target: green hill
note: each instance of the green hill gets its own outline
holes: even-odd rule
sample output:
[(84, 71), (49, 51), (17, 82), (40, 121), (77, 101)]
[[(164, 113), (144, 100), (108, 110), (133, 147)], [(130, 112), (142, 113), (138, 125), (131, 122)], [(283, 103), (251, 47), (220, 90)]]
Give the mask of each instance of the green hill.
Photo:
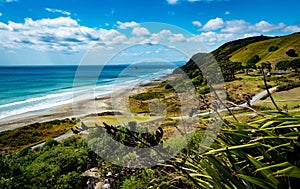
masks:
[(256, 37), (252, 37), (241, 39), (235, 40), (224, 44), (217, 49), (212, 52), (212, 53), (215, 57), (217, 61), (219, 61), (230, 58), (230, 54), (233, 53), (239, 49), (243, 47), (256, 42), (263, 41), (271, 39), (273, 39), (273, 37), (261, 36), (254, 36)]
[[(261, 41), (252, 43), (244, 46), (235, 51), (232, 52), (228, 55), (226, 56), (230, 57), (230, 60), (234, 62), (242, 62), (244, 66), (248, 60), (255, 55), (257, 55), (262, 59), (257, 63), (259, 64), (265, 62), (269, 62), (273, 64), (283, 60), (290, 60), (294, 59), (293, 57), (289, 57), (286, 53), (289, 49), (294, 49), (299, 55), (300, 51), (300, 33), (296, 33), (287, 36), (271, 38), (271, 39)], [(270, 52), (269, 48), (272, 47), (272, 46), (279, 49)]]
[[(279, 37), (258, 36), (235, 40), (235, 41), (228, 42), (211, 52), (214, 56), (217, 61), (219, 62), (223, 60), (229, 60), (233, 62), (241, 62), (245, 66), (248, 60), (255, 55), (258, 55), (261, 60), (257, 64), (265, 62), (269, 62), (274, 65), (281, 61), (288, 60), (292, 60), (296, 58), (300, 58), (300, 33), (295, 33), (290, 35)], [(201, 52), (193, 56), (185, 65), (180, 68), (188, 74), (192, 74), (198, 67), (193, 60), (197, 60), (201, 56)], [(286, 52), (291, 49), (294, 49), (298, 55), (298, 57), (291, 57), (286, 54)], [(174, 73), (179, 72), (176, 69)]]

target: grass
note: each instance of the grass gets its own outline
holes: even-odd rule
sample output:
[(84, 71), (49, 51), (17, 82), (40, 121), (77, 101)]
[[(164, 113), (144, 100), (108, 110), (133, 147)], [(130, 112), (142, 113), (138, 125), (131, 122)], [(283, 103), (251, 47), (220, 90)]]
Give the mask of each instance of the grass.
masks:
[(22, 148), (28, 146), (34, 145), (56, 137), (69, 131), (72, 126), (73, 128), (76, 124), (75, 120), (65, 119), (63, 120), (56, 120), (48, 122), (40, 123), (36, 123), (23, 127), (12, 130), (11, 130), (0, 132), (0, 150), (1, 152), (21, 149)]
[[(258, 54), (261, 59), (258, 63), (258, 64), (269, 61), (270, 62), (274, 64), (282, 60), (291, 60), (294, 58), (291, 58), (286, 55), (286, 51), (287, 51), (292, 48), (296, 50), (296, 52), (300, 52), (300, 34), (293, 34), (295, 35), (291, 35), (279, 38), (275, 38), (250, 44), (232, 53), (231, 56), (233, 56), (229, 59), (234, 62), (241, 62), (245, 65), (248, 60), (253, 56)], [(273, 52), (269, 52), (269, 47), (272, 47), (270, 46), (275, 46), (279, 47), (279, 49)]]
[[(277, 92), (272, 95), (276, 103), (280, 108), (284, 110), (285, 108), (283, 107), (287, 106), (287, 109), (290, 110), (295, 110), (300, 108), (300, 88), (297, 88), (293, 89), (286, 91)], [(271, 101), (269, 97), (263, 100), (259, 100), (256, 104), (256, 106), (258, 106), (260, 110), (275, 110), (275, 108)]]

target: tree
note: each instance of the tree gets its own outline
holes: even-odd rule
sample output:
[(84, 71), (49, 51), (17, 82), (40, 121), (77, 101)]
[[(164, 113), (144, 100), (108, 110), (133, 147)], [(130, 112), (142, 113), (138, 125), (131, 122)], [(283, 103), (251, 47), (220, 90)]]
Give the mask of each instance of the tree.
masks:
[(241, 62), (232, 62), (228, 60), (226, 60), (219, 63), (219, 65), (220, 67), (225, 81), (231, 81), (235, 79), (235, 75), (237, 71), (242, 70), (245, 68), (243, 67)]
[(249, 69), (253, 68), (256, 69), (256, 63), (260, 61), (262, 59), (257, 55), (255, 55), (251, 57), (246, 63), (246, 72), (248, 76)]
[(295, 72), (299, 71), (298, 70), (299, 67), (300, 69), (300, 59), (295, 59), (291, 61), (289, 67), (293, 69), (294, 69)]
[(282, 70), (286, 71), (290, 66), (290, 61), (281, 61), (279, 62), (275, 65), (276, 70), (277, 69), (278, 70)]
[(263, 63), (262, 62), (261, 67), (262, 69), (266, 69), (269, 71), (267, 72), (271, 72), (272, 67), (271, 64), (272, 63), (267, 62)]
[(290, 57), (298, 57), (298, 55), (294, 49), (290, 49), (285, 53)]

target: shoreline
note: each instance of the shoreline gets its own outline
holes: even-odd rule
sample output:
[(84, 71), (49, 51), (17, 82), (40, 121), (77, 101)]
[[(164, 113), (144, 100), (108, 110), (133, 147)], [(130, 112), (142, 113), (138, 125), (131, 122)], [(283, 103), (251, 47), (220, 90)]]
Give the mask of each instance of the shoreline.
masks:
[[(126, 101), (123, 100), (130, 94), (134, 94), (139, 93), (143, 91), (148, 87), (152, 87), (162, 82), (167, 80), (171, 77), (173, 77), (173, 74), (169, 74), (150, 81), (149, 82), (136, 85), (133, 89), (123, 88), (103, 96), (95, 97), (95, 99), (88, 99), (76, 101), (75, 106), (75, 112), (74, 109), (74, 102), (47, 109), (47, 108), (37, 112), (37, 113), (32, 112), (28, 112), (24, 114), (19, 115), (15, 117), (5, 119), (0, 121), (0, 132), (16, 129), (28, 125), (38, 122), (45, 122), (55, 120), (60, 120), (68, 118), (71, 119), (79, 119), (92, 114), (96, 114), (108, 111), (115, 111), (120, 110), (121, 112), (125, 106), (126, 108)], [(113, 109), (113, 106), (118, 108)]]

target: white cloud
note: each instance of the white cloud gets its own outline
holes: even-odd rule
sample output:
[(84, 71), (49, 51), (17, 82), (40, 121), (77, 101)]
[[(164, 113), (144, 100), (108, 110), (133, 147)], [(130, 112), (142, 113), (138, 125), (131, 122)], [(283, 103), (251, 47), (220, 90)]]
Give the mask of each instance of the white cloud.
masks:
[(123, 43), (126, 39), (125, 35), (120, 33), (115, 30), (110, 30), (89, 28), (84, 26), (80, 26), (77, 21), (72, 19), (68, 17), (58, 17), (60, 18), (49, 19), (33, 20), (30, 18), (25, 19), (24, 23), (17, 23), (10, 21), (7, 24), (0, 22), (0, 29), (1, 33), (0, 38), (0, 48), (28, 48), (37, 50), (42, 51), (62, 51), (68, 53), (73, 52), (77, 52), (81, 50), (86, 49), (94, 42), (100, 42), (104, 44), (110, 44)]
[(72, 14), (70, 12), (57, 9), (45, 8), (46, 11), (54, 13), (58, 13), (69, 16)]
[(144, 27), (136, 27), (138, 28), (134, 28), (132, 32), (133, 35), (140, 36), (150, 35), (150, 33), (148, 29)]
[(72, 14), (70, 12), (57, 9), (47, 8), (45, 8), (46, 11), (54, 13), (58, 13), (69, 16)]
[(1, 18), (2, 14), (0, 11), (0, 16)]
[[(175, 43), (186, 42), (194, 42), (195, 39), (180, 33), (174, 33), (169, 30), (164, 30), (154, 33), (150, 32), (147, 27), (142, 27), (139, 23), (133, 22), (118, 22), (117, 24), (121, 30), (98, 28), (92, 28), (80, 25), (77, 21), (69, 17), (58, 17), (60, 18), (48, 19), (33, 20), (30, 18), (26, 18), (23, 23), (18, 23), (10, 21), (7, 23), (0, 22), (0, 49), (33, 49), (39, 51), (56, 51), (68, 53), (68, 54), (81, 51), (86, 50), (94, 44), (97, 43), (97, 49), (107, 49), (111, 50), (125, 45), (144, 44), (150, 43), (155, 44), (166, 43), (172, 45)], [(122, 30), (123, 29), (132, 28), (132, 32), (129, 33)]]
[(292, 26), (288, 26), (282, 30), (285, 32), (290, 32), (295, 33), (296, 32), (300, 32), (300, 25), (296, 25)]
[(191, 23), (195, 26), (200, 27), (202, 26), (202, 23), (199, 21), (194, 21)]
[[(197, 35), (177, 32), (173, 32), (172, 29), (162, 29), (152, 33), (151, 27), (135, 22), (122, 22), (118, 21), (116, 25), (119, 29), (92, 28), (80, 25), (77, 20), (67, 17), (57, 17), (59, 18), (34, 20), (30, 18), (26, 18), (23, 23), (19, 23), (10, 21), (7, 23), (0, 22), (0, 49), (33, 49), (39, 51), (56, 51), (70, 53), (86, 50), (97, 42), (97, 48), (102, 49), (111, 50), (123, 46), (138, 44), (164, 44), (168, 46), (173, 46), (178, 48), (177, 44), (181, 43), (181, 48), (185, 49), (190, 48), (195, 48), (200, 45), (204, 44), (211, 48), (215, 48), (225, 42), (241, 38), (266, 34), (280, 33), (287, 32), (300, 32), (300, 25), (288, 26), (283, 23), (273, 24), (265, 21), (261, 21), (257, 23), (250, 23), (243, 20), (231, 20), (224, 22), (222, 18), (218, 18), (208, 21), (203, 27), (199, 29), (200, 33)], [(201, 25), (200, 21), (191, 22), (199, 28)], [(130, 29), (131, 33), (126, 30), (123, 29)], [(221, 29), (216, 31), (217, 27)]]
[(263, 21), (258, 22), (260, 23), (255, 24), (254, 29), (254, 30), (264, 32), (262, 33), (267, 33), (273, 31), (281, 29), (285, 27), (285, 24), (281, 23), (277, 24), (278, 25), (267, 23), (269, 22)]
[(118, 28), (121, 29), (125, 29), (138, 27), (141, 25), (135, 22), (136, 21), (127, 22), (123, 22), (117, 21)]
[(168, 4), (172, 4), (173, 5), (178, 3), (180, 1), (178, 0), (167, 0)]
[(207, 22), (202, 28), (202, 30), (207, 31), (212, 30), (216, 30), (222, 28), (224, 26), (224, 22), (222, 18), (214, 18), (216, 19), (212, 19)]
[(250, 27), (251, 27), (251, 24), (243, 20), (230, 20), (232, 21), (227, 21), (225, 25), (225, 28), (222, 29), (221, 32), (232, 33), (241, 33), (248, 32)]
[(228, 10), (227, 12), (226, 10), (225, 15), (230, 15), (231, 14)]
[(230, 20), (232, 21), (228, 21), (225, 23), (225, 27), (221, 30), (221, 32), (232, 33), (254, 33), (252, 32), (268, 33), (282, 30), (282, 29), (286, 28), (286, 25), (284, 23), (274, 24), (269, 23), (265, 21), (261, 21), (257, 23), (253, 24), (250, 23), (245, 21), (246, 20)]

